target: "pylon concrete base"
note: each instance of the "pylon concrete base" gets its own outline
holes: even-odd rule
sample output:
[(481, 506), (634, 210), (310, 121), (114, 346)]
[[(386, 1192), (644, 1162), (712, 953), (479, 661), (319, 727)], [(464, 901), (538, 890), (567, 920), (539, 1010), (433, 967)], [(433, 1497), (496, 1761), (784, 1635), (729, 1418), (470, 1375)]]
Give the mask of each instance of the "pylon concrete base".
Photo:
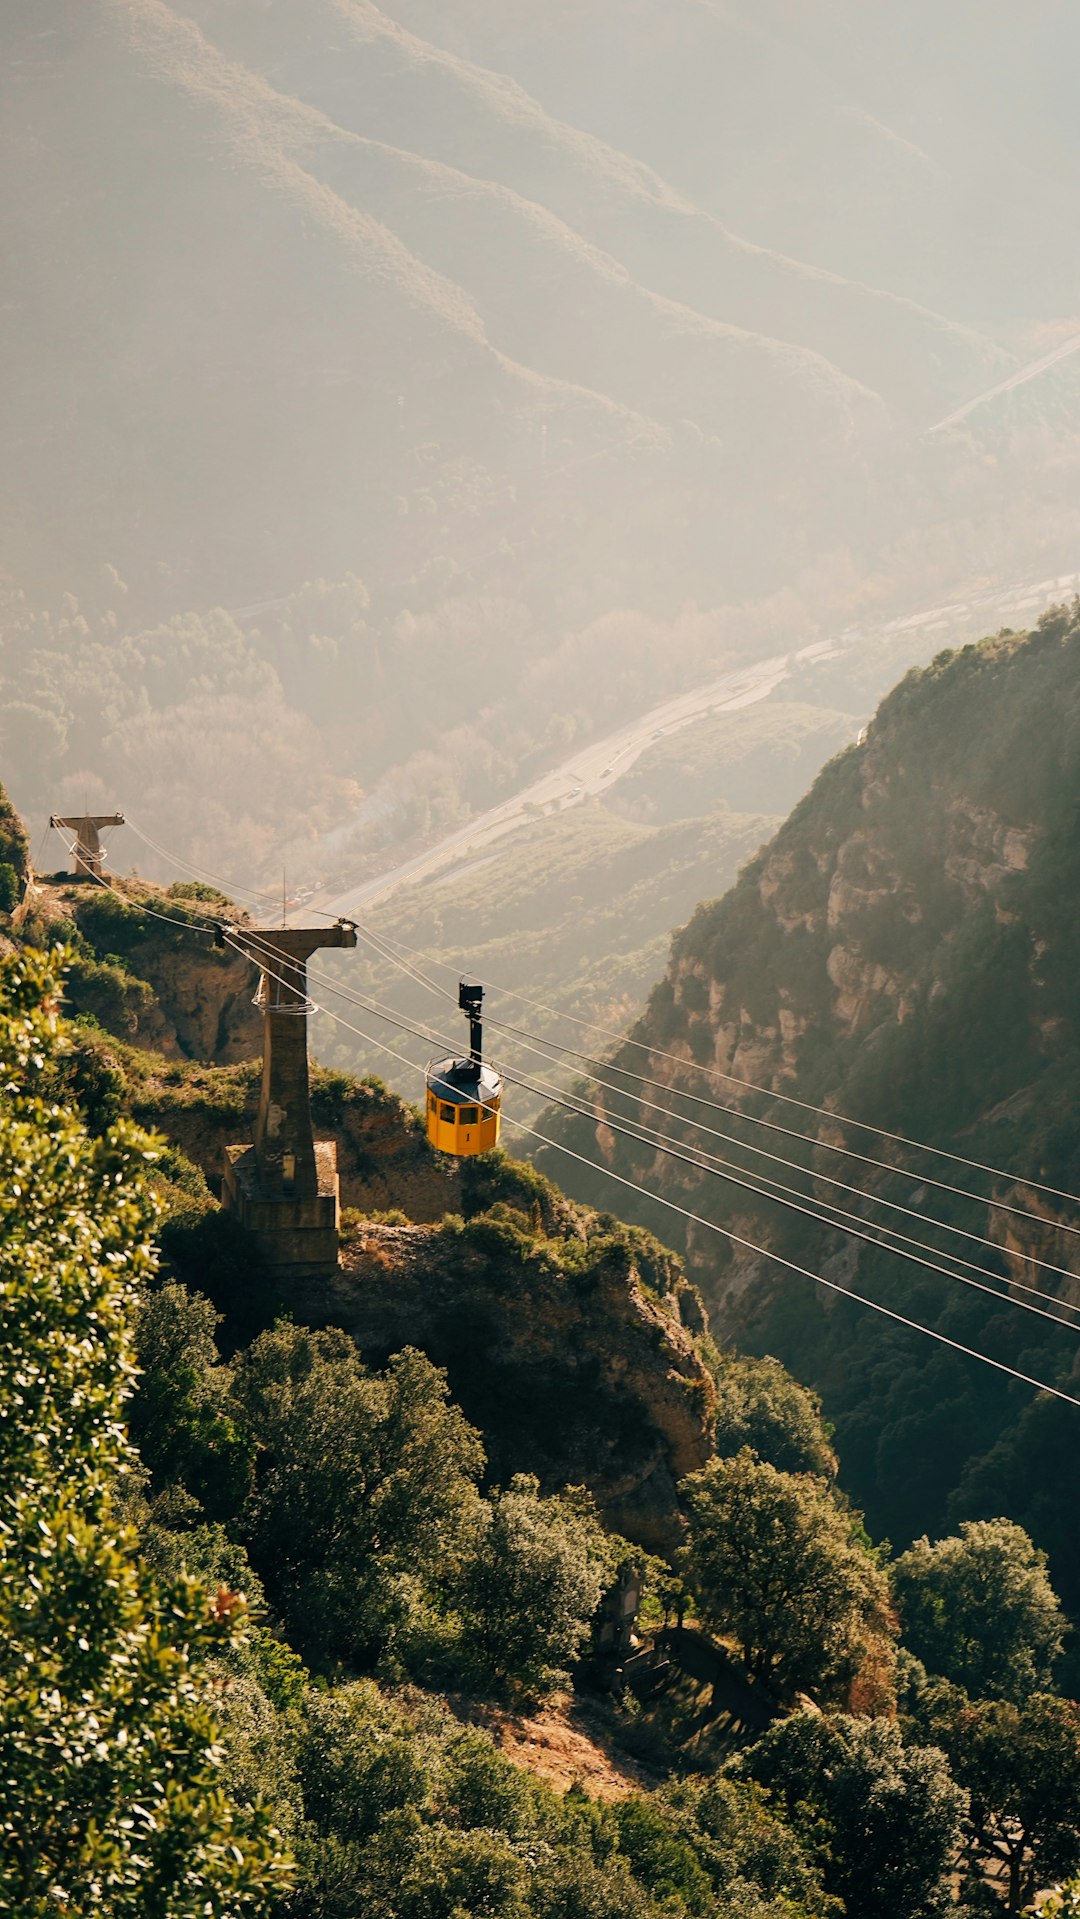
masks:
[(299, 1198), (287, 1193), (267, 1194), (261, 1187), (255, 1151), (252, 1146), (234, 1145), (227, 1148), (222, 1197), (223, 1204), (253, 1236), (262, 1263), (277, 1270), (289, 1270), (300, 1276), (319, 1276), (335, 1271), (338, 1265), (340, 1206), (336, 1143), (332, 1141), (315, 1142), (318, 1194)]

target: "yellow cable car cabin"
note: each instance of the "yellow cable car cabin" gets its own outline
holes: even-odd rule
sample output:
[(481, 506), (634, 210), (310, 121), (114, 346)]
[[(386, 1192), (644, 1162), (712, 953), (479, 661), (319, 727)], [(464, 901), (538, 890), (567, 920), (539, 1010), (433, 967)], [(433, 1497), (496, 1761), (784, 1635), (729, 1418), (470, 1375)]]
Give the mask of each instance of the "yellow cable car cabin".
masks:
[(452, 1056), (429, 1063), (426, 1074), (426, 1129), (429, 1142), (438, 1150), (456, 1156), (471, 1156), (491, 1150), (498, 1142), (500, 1125), (501, 1081), (493, 1069), (482, 1062), (482, 1028), (480, 1016), (483, 987), (460, 984), (459, 1005), (470, 1019), (470, 1055), (466, 1058)]

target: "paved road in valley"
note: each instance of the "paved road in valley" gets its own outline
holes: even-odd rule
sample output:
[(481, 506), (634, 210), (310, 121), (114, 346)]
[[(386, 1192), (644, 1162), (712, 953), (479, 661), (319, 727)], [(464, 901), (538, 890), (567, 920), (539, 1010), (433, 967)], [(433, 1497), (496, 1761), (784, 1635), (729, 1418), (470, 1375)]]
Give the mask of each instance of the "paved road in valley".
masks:
[(988, 631), (1002, 618), (1031, 615), (1050, 601), (1080, 592), (1080, 572), (1033, 582), (994, 583), (966, 599), (893, 619), (872, 630), (849, 628), (834, 641), (823, 641), (730, 671), (711, 682), (659, 704), (601, 740), (584, 744), (558, 767), (425, 850), (386, 871), (333, 896), (311, 892), (295, 902), (292, 917), (301, 920), (312, 911), (355, 917), (361, 909), (385, 898), (404, 883), (422, 881), (477, 855), (535, 818), (538, 811), (563, 808), (606, 791), (653, 742), (712, 713), (736, 711), (765, 699), (798, 667), (841, 655), (872, 640), (887, 645), (910, 633), (939, 634), (943, 644), (965, 619), (980, 618)]
[(793, 655), (778, 654), (748, 667), (738, 668), (701, 687), (660, 704), (599, 741), (588, 741), (565, 761), (510, 798), (458, 828), (435, 845), (394, 868), (331, 898), (318, 897), (304, 904), (345, 917), (355, 916), (359, 909), (384, 898), (403, 883), (426, 879), (468, 854), (472, 855), (527, 823), (540, 810), (563, 807), (604, 792), (656, 740), (711, 713), (733, 711), (767, 698), (787, 676), (793, 661), (822, 657), (832, 650), (827, 643)]

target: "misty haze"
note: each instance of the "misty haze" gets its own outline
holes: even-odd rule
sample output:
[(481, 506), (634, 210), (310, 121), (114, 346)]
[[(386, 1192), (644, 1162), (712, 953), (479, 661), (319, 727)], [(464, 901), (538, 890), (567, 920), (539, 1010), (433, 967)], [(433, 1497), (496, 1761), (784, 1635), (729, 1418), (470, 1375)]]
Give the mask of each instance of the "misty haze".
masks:
[(0, 1910), (33, 1919), (929, 1919), (1080, 1915), (1080, 1554), (1075, 1523), (1080, 1371), (1080, 114), (1080, 8), (1054, 0), (2, 0), (0, 14), (0, 1568)]

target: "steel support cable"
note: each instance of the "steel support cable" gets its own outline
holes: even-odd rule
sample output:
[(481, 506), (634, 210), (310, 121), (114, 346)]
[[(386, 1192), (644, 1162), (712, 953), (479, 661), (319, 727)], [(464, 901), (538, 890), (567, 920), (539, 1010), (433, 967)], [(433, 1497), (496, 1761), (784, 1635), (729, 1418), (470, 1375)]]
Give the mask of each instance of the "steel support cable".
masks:
[[(998, 1252), (1000, 1248), (986, 1236), (921, 1213), (916, 1209), (819, 1172), (781, 1154), (771, 1153), (751, 1142), (709, 1126), (689, 1115), (680, 1113), (643, 1098), (633, 1089), (613, 1085), (589, 1067), (596, 1064), (589, 1056), (527, 1032), (489, 1014), (486, 1024), (497, 1031), (511, 1034), (530, 1051), (539, 1053), (553, 1064), (552, 1053), (563, 1053), (584, 1064), (584, 1077), (629, 1101), (662, 1113), (676, 1123), (696, 1129), (753, 1155), (767, 1159), (865, 1199), (869, 1202), (905, 1214), (941, 1231)], [(696, 1096), (614, 1065), (610, 1062), (600, 1062), (608, 1072), (620, 1073), (644, 1086), (660, 1089), (679, 1098), (692, 1099), (710, 1109), (730, 1113), (732, 1117), (817, 1147), (825, 1144), (805, 1134), (710, 1101), (698, 1101)], [(972, 1199), (981, 1206), (993, 1207), (1030, 1222), (1035, 1216), (1024, 1209), (925, 1178), (884, 1162), (873, 1160), (844, 1148), (829, 1146), (827, 1150), (843, 1153), (860, 1161), (926, 1184), (934, 1185), (954, 1196)], [(390, 953), (385, 956), (440, 997), (452, 997), (407, 962)], [(1066, 1278), (1078, 1277), (1071, 1270), (1028, 1253), (1017, 1253), (1027, 1264)], [(379, 935), (362, 934), (369, 944), (378, 949)], [(1061, 1230), (1080, 1235), (1080, 1230), (1061, 1221)], [(960, 1264), (970, 1264), (957, 1255)], [(984, 1267), (976, 1266), (976, 1270), (986, 1272)]]
[[(788, 1157), (758, 1146), (649, 1100), (626, 1088), (616, 1086), (595, 1072), (582, 1072), (582, 1077), (636, 1105), (661, 1114), (668, 1120), (736, 1147), (740, 1151), (762, 1158), (803, 1175), (808, 1179), (856, 1196), (873, 1205), (883, 1207), (917, 1221), (924, 1226), (959, 1237), (999, 1254), (1004, 1250), (992, 1239), (889, 1199), (885, 1196), (827, 1175)], [(689, 1144), (720, 1166), (728, 1166), (769, 1183), (801, 1199), (810, 1199), (848, 1217), (863, 1218), (829, 1200), (816, 1201), (816, 1195), (786, 1185), (772, 1175), (740, 1165), (697, 1145), (694, 1139), (681, 1144)], [(1011, 1256), (1039, 1269), (1060, 1277), (1080, 1280), (1080, 1274), (1028, 1253), (1014, 1252)], [(547, 1050), (548, 1042), (541, 1040), (532, 1043), (521, 1040), (527, 1051), (535, 1053), (556, 1067), (561, 1063)], [(964, 1259), (959, 1253), (949, 1252), (946, 1256), (990, 1277), (999, 1277), (979, 1263)], [(895, 1236), (934, 1252), (943, 1250), (901, 1233), (893, 1227), (882, 1225)], [(663, 1132), (632, 1114), (618, 1114), (621, 1118), (652, 1132)], [(598, 1123), (607, 1123), (608, 1112), (591, 1110), (587, 1115)], [(502, 1022), (490, 1018), (488, 1025), (503, 1031)], [(1022, 1288), (1043, 1297), (1040, 1288)], [(556, 1097), (560, 1089), (555, 1088), (549, 1097)], [(1021, 1287), (1019, 1281), (1008, 1282)], [(879, 1224), (876, 1220), (864, 1223)]]
[(868, 1308), (911, 1330), (919, 1332), (952, 1349), (978, 1360), (1015, 1379), (1079, 1408), (1080, 1401), (1060, 1388), (1049, 1385), (942, 1333), (820, 1275), (710, 1221), (673, 1201), (659, 1195), (548, 1138), (522, 1122), (508, 1118), (510, 1126), (531, 1136), (543, 1144), (568, 1154), (624, 1186), (635, 1189), (644, 1196), (752, 1253)]
[(423, 986), (434, 995), (456, 1005), (455, 995), (447, 989), (440, 987), (409, 962), (383, 949), (379, 936), (363, 928), (355, 922), (348, 922), (354, 926), (360, 939), (375, 952), (377, 956), (385, 961), (389, 961), (407, 976)]
[[(699, 1167), (776, 1203), (819, 1220), (822, 1224), (893, 1251), (900, 1257), (915, 1258), (902, 1250), (903, 1246), (913, 1246), (936, 1257), (931, 1261), (915, 1259), (917, 1263), (966, 1283), (978, 1286), (979, 1281), (966, 1279), (965, 1275), (940, 1265), (939, 1260), (943, 1256), (996, 1284), (978, 1289), (990, 1292), (996, 1297), (1012, 1297), (998, 1292), (998, 1285), (1008, 1285), (1036, 1299), (1045, 1300), (1048, 1296), (1043, 1289), (1028, 1285), (1016, 1279), (1006, 1278), (956, 1253), (943, 1253), (941, 1248), (902, 1232), (890, 1225), (863, 1217), (828, 1200), (816, 1200), (814, 1195), (789, 1186), (771, 1176), (743, 1166), (695, 1146), (698, 1157), (691, 1162)], [(361, 1010), (382, 1017), (434, 1045), (449, 1043), (407, 1024), (394, 1008), (385, 1009), (385, 1002), (380, 1002), (371, 995), (358, 995), (326, 975), (313, 972), (309, 976)], [(606, 1113), (600, 1116), (582, 1102), (574, 1103), (573, 1097), (546, 1082), (534, 1083), (517, 1077), (502, 1066), (503, 1077), (540, 1097), (564, 1106), (578, 1116), (604, 1123), (619, 1131), (619, 1124)], [(631, 1123), (642, 1130), (635, 1133), (626, 1132), (627, 1115), (623, 1115), (623, 1130), (628, 1137), (657, 1150), (675, 1149), (678, 1144), (694, 1144), (686, 1141), (672, 1143), (669, 1135), (643, 1121), (631, 1119)], [(926, 1224), (957, 1233), (996, 1252), (1001, 1251), (994, 1242), (939, 1221), (926, 1219), (912, 1208), (895, 1207), (900, 1211)], [(1066, 1279), (1077, 1279), (1080, 1275), (1029, 1254), (1019, 1254), (1027, 1263)], [(743, 1149), (760, 1154), (763, 1150), (709, 1128), (701, 1128)], [(808, 1178), (820, 1177), (810, 1170), (774, 1154), (764, 1154), (785, 1166), (806, 1174)], [(1039, 1307), (1029, 1308), (1066, 1326), (1075, 1324)], [(879, 1196), (866, 1194), (859, 1188), (845, 1186), (844, 1189), (875, 1202)], [(1068, 1312), (1080, 1310), (1069, 1302), (1054, 1299), (1054, 1303)], [(528, 1048), (549, 1059), (538, 1044)], [(851, 1228), (842, 1223), (847, 1220), (857, 1221), (857, 1228)], [(682, 1120), (682, 1124), (696, 1124), (677, 1115), (667, 1116)], [(883, 1205), (895, 1206), (894, 1202), (880, 1200)], [(731, 1178), (732, 1174), (749, 1175), (743, 1178)], [(1011, 1303), (1021, 1306), (1024, 1302), (1013, 1299)], [(873, 1228), (873, 1234), (864, 1231), (865, 1226)], [(766, 1182), (758, 1185), (752, 1184), (753, 1180)], [(658, 1111), (667, 1112), (664, 1108), (654, 1107)], [(828, 1213), (821, 1212), (822, 1207), (828, 1208)], [(829, 1181), (839, 1186), (843, 1182)], [(809, 1201), (810, 1205), (795, 1203)], [(618, 1093), (625, 1089), (613, 1088)], [(791, 1198), (780, 1198), (785, 1193)], [(653, 1102), (638, 1102), (649, 1105)]]
[[(740, 1150), (771, 1160), (812, 1180), (816, 1179), (863, 1198), (871, 1203), (887, 1207), (921, 1223), (963, 1238), (997, 1253), (1002, 1251), (995, 1242), (968, 1230), (920, 1213), (916, 1209), (907, 1207), (884, 1197), (816, 1172), (797, 1161), (790, 1160), (715, 1129), (646, 1100), (624, 1088), (615, 1087), (594, 1072), (584, 1075), (602, 1087), (642, 1106), (646, 1106), (681, 1125), (692, 1127), (735, 1146)], [(721, 1156), (695, 1146), (695, 1150), (711, 1163), (708, 1170), (724, 1168), (767, 1182), (760, 1187), (753, 1187), (748, 1190), (760, 1191), (763, 1197), (777, 1199), (777, 1203), (785, 1203), (777, 1198), (777, 1193), (767, 1190), (770, 1185), (777, 1188), (778, 1192), (790, 1194), (799, 1200), (809, 1200), (819, 1206), (825, 1206), (841, 1219), (857, 1219), (860, 1225), (869, 1225), (903, 1243), (919, 1247), (922, 1251), (942, 1256), (942, 1248), (901, 1232), (892, 1226), (857, 1215), (829, 1200), (816, 1201), (813, 1194), (791, 1187), (769, 1175), (728, 1160)], [(375, 1000), (373, 995), (357, 996), (324, 975), (320, 980), (348, 1001), (364, 1010), (388, 1017), (379, 1010), (386, 1003)], [(1073, 1279), (1080, 1278), (1075, 1272), (1039, 1258), (1032, 1254), (1018, 1253), (1013, 1256), (1033, 1266), (1062, 1278)], [(957, 1253), (948, 1252), (943, 1255), (960, 1265), (998, 1282), (1002, 1276)], [(570, 1105), (560, 1088), (544, 1084), (532, 1086), (521, 1080), (522, 1085), (549, 1100)], [(669, 1139), (661, 1130), (625, 1114), (619, 1117), (641, 1127), (648, 1136), (642, 1143), (651, 1144)], [(598, 1115), (593, 1109), (578, 1104), (569, 1108), (592, 1121), (611, 1123), (611, 1117), (606, 1112)], [(1041, 1300), (1047, 1297), (1043, 1289), (1026, 1285), (1017, 1279), (1009, 1279), (1004, 1282)], [(559, 1064), (552, 1060), (550, 1051), (546, 1050), (547, 1042), (539, 1041), (535, 1043), (524, 1042), (526, 1050), (536, 1053), (550, 1064)], [(1080, 1310), (1064, 1300), (1054, 1302), (1069, 1311)], [(489, 1018), (487, 1024), (501, 1030), (504, 1023)], [(503, 1076), (512, 1080), (514, 1076), (504, 1069)], [(391, 1024), (396, 1016), (391, 1008)], [(521, 1029), (511, 1029), (520, 1035)]]
[[(605, 1069), (711, 1110), (724, 1112), (736, 1120), (803, 1143), (819, 1151), (836, 1154), (908, 1181), (1029, 1221), (1035, 1216), (1022, 1207), (928, 1175), (807, 1134), (719, 1102), (710, 1101), (664, 1082), (653, 1080), (607, 1061)], [(488, 1024), (515, 1037), (532, 1037), (520, 1029), (489, 1015)], [(552, 1047), (576, 1060), (596, 1063), (592, 1055), (585, 1055), (551, 1041)], [(1053, 1221), (1053, 1228), (1080, 1238), (1080, 1228), (1063, 1221)], [(1014, 1184), (1036, 1187), (1039, 1183), (1017, 1175), (1001, 1174)], [(1058, 1196), (1080, 1204), (1072, 1195), (1063, 1193)], [(697, 1123), (687, 1116), (689, 1123)]]
[[(849, 1117), (831, 1108), (825, 1108), (714, 1068), (698, 1065), (695, 1069), (710, 1078), (715, 1078), (768, 1098), (892, 1142), (1033, 1189), (1080, 1206), (1080, 1197), (1024, 1175), (1017, 1174)], [(746, 1124), (756, 1125), (805, 1141), (818, 1149), (853, 1158), (894, 1176), (917, 1178), (920, 1183), (1026, 1218), (1032, 1217), (1008, 1203), (922, 1175), (831, 1142), (787, 1128), (732, 1107), (671, 1086), (607, 1062), (609, 1070), (672, 1093), (679, 1098), (731, 1115)], [(631, 1046), (653, 1058), (668, 1059), (684, 1067), (688, 1064), (682, 1056), (657, 1048), (574, 1015), (553, 1008), (488, 979), (482, 984), (547, 1014), (598, 1033), (621, 1046)], [(373, 935), (365, 934), (368, 945), (375, 945), (375, 939), (454, 974), (460, 970), (387, 935)], [(230, 884), (166, 851), (137, 827), (132, 828), (159, 855), (222, 886)], [(437, 995), (445, 992), (415, 969), (412, 976)], [(234, 889), (267, 901), (274, 896), (240, 886)], [(579, 1060), (592, 1060), (594, 1056), (581, 1054), (569, 1048), (558, 1049)], [(1057, 1228), (1080, 1236), (1080, 1229), (1058, 1221)], [(338, 917), (312, 907), (316, 917), (332, 919)], [(392, 951), (385, 956), (404, 968), (404, 961)], [(503, 1030), (514, 1032), (521, 1030), (505, 1024)]]
[[(859, 1226), (843, 1223), (857, 1217), (847, 1212), (831, 1217), (814, 1206), (801, 1204), (791, 1199), (784, 1199), (751, 1181), (737, 1176), (739, 1169), (733, 1173), (719, 1170), (726, 1162), (714, 1163), (682, 1151), (660, 1134), (650, 1137), (605, 1120), (614, 1132), (723, 1180), (727, 1183), (809, 1218), (825, 1228), (881, 1249), (941, 1276), (953, 1279), (990, 1296), (1002, 1304), (1015, 1306), (1080, 1334), (1080, 1325), (1047, 1309), (1013, 1297), (999, 1288), (1013, 1282), (1000, 1279), (997, 1285), (987, 1284), (892, 1242), (901, 1240), (928, 1253), (938, 1250), (884, 1227), (871, 1232), (865, 1228), (876, 1226), (876, 1222), (862, 1222)], [(512, 1083), (534, 1092), (548, 1093), (554, 1102), (586, 1117), (594, 1117), (586, 1107), (573, 1105), (570, 1099), (554, 1090), (506, 1073), (505, 1077)], [(1024, 1291), (1045, 1299), (1047, 1294), (1038, 1294), (1036, 1289), (1024, 1287)], [(1076, 1310), (1067, 1303), (1054, 1300), (1069, 1311)], [(887, 1232), (892, 1238), (882, 1237)]]
[(238, 892), (260, 901), (279, 903), (276, 895), (266, 891), (227, 881), (164, 848), (147, 834), (127, 816), (126, 824), (146, 846), (168, 862), (178, 867), (197, 880), (205, 880), (222, 889), (224, 897), (231, 898)]
[[(1037, 1306), (999, 1289), (999, 1285), (989, 1285), (931, 1259), (926, 1259), (879, 1236), (890, 1229), (880, 1228), (877, 1233), (864, 1230), (865, 1221), (859, 1227), (844, 1224), (842, 1218), (831, 1217), (816, 1208), (784, 1199), (734, 1172), (723, 1172), (703, 1159), (681, 1150), (659, 1133), (651, 1138), (623, 1124), (605, 1120), (613, 1132), (720, 1179), (732, 1185), (806, 1216), (828, 1229), (872, 1245), (940, 1276), (951, 1279), (987, 1294), (1003, 1305), (1010, 1305), (1048, 1320), (1071, 1331), (1080, 1331), (1076, 1322), (1061, 1317), (1044, 1306)], [(324, 977), (322, 983), (362, 1009), (433, 1045), (445, 1045), (446, 1041), (414, 1026), (393, 1010), (382, 1010), (382, 1002), (371, 1002), (338, 988), (332, 980)], [(498, 1069), (505, 1081), (553, 1100), (579, 1116), (596, 1118), (590, 1110), (555, 1090), (511, 1072), (499, 1065)], [(285, 960), (284, 964), (294, 972), (302, 971), (299, 963)], [(342, 1018), (338, 1023), (359, 1034), (359, 1030)], [(318, 1009), (327, 1012), (331, 1018), (339, 1018), (331, 1009), (323, 1007)], [(924, 1251), (933, 1252), (937, 1249), (912, 1240), (912, 1244), (923, 1244)], [(281, 964), (280, 957), (267, 948), (267, 953)], [(1020, 1291), (1034, 1293), (1035, 1289), (1019, 1286)], [(282, 974), (272, 974), (283, 983)], [(893, 1238), (907, 1238), (894, 1233)], [(252, 935), (246, 934), (245, 939), (250, 941)], [(1066, 1310), (1074, 1310), (1066, 1304)]]
[[(188, 920), (161, 913), (145, 905), (136, 897), (126, 894), (102, 875), (89, 872), (83, 876), (91, 879), (125, 906), (177, 929), (213, 939), (215, 935), (214, 927), (198, 924)], [(64, 841), (70, 856), (74, 859), (76, 842), (69, 843)]]
[[(524, 1123), (507, 1117), (507, 1124), (545, 1145), (563, 1153), (609, 1178), (735, 1244), (798, 1275), (826, 1288), (946, 1347), (978, 1361), (1019, 1382), (1080, 1409), (1080, 1401), (1060, 1388), (1052, 1386), (877, 1302), (854, 1292), (746, 1239), (663, 1197), (538, 1132)], [(322, 1009), (362, 1040), (417, 1072), (424, 1073), (424, 1067), (327, 1009)]]
[[(508, 1118), (508, 1124), (554, 1150), (560, 1152), (625, 1187), (638, 1192), (642, 1196), (756, 1255), (866, 1307), (912, 1331), (918, 1332), (949, 1348), (987, 1365), (1019, 1382), (1080, 1408), (1080, 1401), (1057, 1387), (1052, 1386), (964, 1344), (822, 1276), (719, 1225), (627, 1178), (548, 1137), (519, 1121)], [(323, 1008), (331, 1018), (368, 1044), (376, 1047), (420, 1072), (425, 1070), (366, 1033), (330, 1009)], [(210, 931), (164, 915), (152, 914), (171, 926), (195, 933)], [(445, 1040), (438, 1040), (398, 1021), (401, 1027), (430, 1043), (446, 1044)], [(100, 876), (95, 875), (101, 884), (124, 904), (131, 904), (129, 900)], [(249, 959), (243, 947), (226, 935), (227, 944)], [(1005, 1303), (1022, 1304), (1019, 1300), (1010, 1302), (1007, 1295), (994, 1294)], [(281, 974), (274, 974), (280, 984), (291, 985)], [(941, 1268), (942, 1275), (958, 1277)]]
[[(1040, 1191), (1080, 1206), (1080, 1196), (1031, 1178), (850, 1117), (833, 1108), (826, 1108), (725, 1072), (721, 1069), (687, 1061), (685, 1057), (648, 1044), (565, 1011), (555, 1009), (488, 978), (481, 983), (555, 1019), (561, 1019), (600, 1034), (618, 1046), (631, 1046), (652, 1058), (670, 1060), (684, 1068), (691, 1064), (704, 1077), (718, 1079), (772, 1101), (782, 1103), (909, 1148)], [(731, 1112), (751, 1123), (764, 1125), (769, 1123), (717, 1102), (711, 1102), (698, 1095), (679, 1090), (679, 1096), (716, 1109)], [(390, 941), (388, 935), (380, 935), (384, 940), (447, 971), (456, 970), (447, 963), (421, 953), (399, 940)], [(893, 1173), (914, 1177), (907, 1168), (872, 1159), (867, 1162)], [(826, 1150), (838, 1152), (849, 1151), (806, 1134), (793, 1134)], [(981, 1195), (965, 1194), (988, 1204), (1000, 1204)], [(615, 1068), (631, 1077), (643, 1078), (624, 1068)], [(966, 1192), (947, 1185), (944, 1190)], [(651, 1084), (665, 1086), (666, 1082), (646, 1081)], [(923, 1179), (921, 1183), (943, 1184)]]

